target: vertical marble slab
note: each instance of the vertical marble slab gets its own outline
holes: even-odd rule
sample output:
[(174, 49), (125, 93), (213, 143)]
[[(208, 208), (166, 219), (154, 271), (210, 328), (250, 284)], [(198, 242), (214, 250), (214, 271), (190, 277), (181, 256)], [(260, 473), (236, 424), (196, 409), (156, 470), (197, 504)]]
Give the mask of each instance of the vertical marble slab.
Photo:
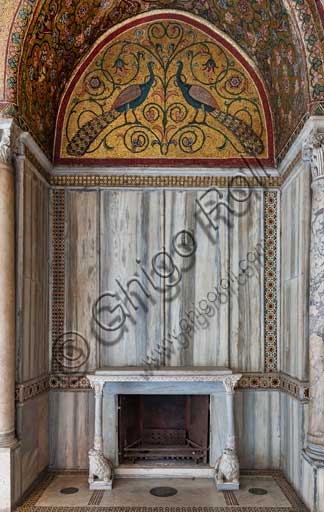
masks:
[[(170, 250), (181, 276), (181, 280), (171, 293), (165, 295), (165, 329), (167, 340), (172, 340), (172, 351), (170, 357), (171, 364), (178, 365), (211, 365), (226, 366), (228, 362), (228, 300), (221, 303), (217, 300), (221, 278), (227, 276), (228, 264), (228, 229), (226, 221), (227, 209), (222, 211), (223, 218), (219, 220), (217, 230), (213, 229), (202, 215), (196, 201), (201, 197), (204, 191), (165, 191), (165, 244)], [(184, 253), (190, 256), (183, 257)]]
[(324, 468), (322, 467), (317, 469), (317, 484), (316, 489), (317, 487), (317, 492), (316, 503), (318, 512), (324, 512)]
[(281, 430), (281, 461), (280, 465), (286, 476), (296, 489), (300, 489), (301, 475), (301, 467), (302, 451), (305, 445), (306, 440), (308, 417), (308, 403), (303, 403), (286, 393), (280, 392), (280, 408)]
[(316, 486), (316, 471), (313, 465), (303, 457), (301, 459), (301, 479), (300, 484), (297, 489), (303, 500), (308, 509), (312, 511), (315, 510)]
[(13, 458), (14, 477), (13, 486), (13, 490), (12, 488), (13, 493), (12, 500), (14, 505), (18, 505), (20, 501), (22, 494), (22, 479), (21, 456), (21, 445), (18, 444), (14, 451)]
[(310, 175), (305, 169), (300, 175), (299, 220), (301, 234), (299, 238), (299, 245), (298, 249), (299, 257), (299, 288), (298, 293), (300, 307), (298, 317), (299, 333), (297, 338), (298, 348), (297, 346), (298, 364), (296, 373), (297, 379), (306, 380), (309, 378), (309, 343), (308, 339), (309, 331), (308, 312), (309, 304), (308, 300), (309, 286), (310, 247), (311, 223), (311, 192)]
[(49, 442), (48, 438), (49, 424), (49, 420), (48, 393), (44, 393), (32, 399), (17, 407), (17, 435), (20, 440), (21, 490), (22, 494), (29, 488), (38, 476), (49, 464)]
[(21, 302), (20, 307), (22, 316), (20, 333), (18, 341), (18, 378), (20, 382), (34, 378), (48, 372), (48, 237), (48, 187), (33, 171), (31, 165), (27, 162), (25, 166), (23, 185), (23, 203), (18, 206), (23, 209), (23, 240), (18, 244), (19, 258), (22, 262), (22, 274), (18, 274), (21, 281), (17, 284), (21, 290)]
[[(232, 226), (229, 231), (229, 244), (230, 274), (233, 284), (230, 303), (229, 335), (230, 343), (230, 367), (242, 371), (263, 371), (264, 367), (263, 302), (263, 266), (262, 261), (256, 251), (260, 251), (257, 245), (263, 238), (263, 191), (251, 189), (251, 190), (234, 191), (235, 197), (241, 201), (231, 199), (230, 204), (235, 213), (231, 215)], [(242, 200), (250, 194), (249, 200)]]
[(31, 273), (32, 261), (32, 204), (32, 175), (25, 171), (24, 180), (24, 203), (23, 208), (24, 212), (23, 241), (23, 245), (22, 249), (23, 255), (23, 278), (22, 313), (23, 317), (22, 324), (22, 338), (20, 341), (20, 353), (21, 357), (20, 362), (21, 367), (20, 372), (20, 380), (23, 381), (31, 378), (31, 373), (29, 369), (30, 359), (32, 352), (30, 345), (31, 319), (31, 305), (30, 301), (31, 289), (31, 283), (32, 277)]
[(118, 395), (111, 394), (107, 393), (107, 385), (104, 389), (103, 406), (103, 426), (104, 438), (103, 451), (105, 456), (116, 466), (118, 465)]
[(163, 300), (161, 290), (161, 279), (153, 267), (152, 261), (163, 249), (163, 195), (161, 191), (138, 191), (114, 190), (100, 192), (100, 285), (99, 296), (109, 293), (115, 295), (107, 297), (99, 303), (99, 321), (114, 330), (100, 329), (96, 326), (96, 334), (100, 347), (100, 365), (142, 365), (148, 355), (154, 357), (155, 351), (163, 338)]
[(224, 392), (217, 393), (210, 394), (210, 423), (213, 427), (210, 432), (210, 441), (209, 462), (211, 466), (215, 466), (218, 458), (220, 457), (226, 444), (227, 434), (227, 425), (226, 402), (226, 397)]
[(50, 454), (50, 467), (57, 469), (88, 469), (88, 451), (93, 444), (94, 410), (94, 399), (93, 392), (89, 391), (70, 391), (62, 392), (50, 391), (50, 418), (51, 418), (49, 430)]
[(241, 468), (268, 469), (279, 469), (280, 465), (280, 400), (278, 391), (244, 390), (237, 390), (235, 393), (235, 409), (236, 431), (238, 434), (238, 452)]
[(82, 372), (88, 370), (94, 370), (98, 365), (96, 345), (97, 341), (92, 330), (92, 306), (98, 294), (99, 286), (98, 214), (98, 193), (94, 191), (68, 191), (66, 195), (65, 212), (65, 303), (65, 333), (69, 333), (64, 337), (69, 340), (70, 347), (62, 358), (63, 369)]
[(309, 258), (310, 236), (310, 217), (311, 193), (309, 173), (305, 170), (301, 170), (298, 174), (283, 187), (281, 194), (281, 300), (281, 368), (283, 372), (302, 380), (307, 380), (308, 376), (308, 316)]

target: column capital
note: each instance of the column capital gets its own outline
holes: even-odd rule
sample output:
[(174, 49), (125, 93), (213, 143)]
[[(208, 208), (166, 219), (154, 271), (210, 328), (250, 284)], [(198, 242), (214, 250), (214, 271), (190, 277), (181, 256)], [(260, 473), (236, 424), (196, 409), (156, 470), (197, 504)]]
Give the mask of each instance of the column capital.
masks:
[(11, 127), (7, 127), (3, 129), (0, 129), (0, 164), (10, 165), (11, 163), (12, 156), (11, 145)]
[(99, 398), (103, 396), (103, 390), (105, 383), (104, 381), (88, 376), (88, 381), (89, 379), (90, 384), (93, 389), (95, 393), (95, 396)]
[(307, 138), (303, 145), (303, 160), (310, 162), (311, 171), (313, 186), (316, 185), (324, 186), (324, 132), (312, 131)]
[(0, 124), (0, 163), (7, 166), (11, 166), (14, 157), (20, 156), (24, 154), (24, 146), (20, 136), (23, 132), (14, 121), (9, 123)]
[(230, 375), (226, 377), (223, 382), (225, 389), (226, 393), (231, 394), (233, 394), (238, 381), (240, 380), (241, 376), (242, 375)]

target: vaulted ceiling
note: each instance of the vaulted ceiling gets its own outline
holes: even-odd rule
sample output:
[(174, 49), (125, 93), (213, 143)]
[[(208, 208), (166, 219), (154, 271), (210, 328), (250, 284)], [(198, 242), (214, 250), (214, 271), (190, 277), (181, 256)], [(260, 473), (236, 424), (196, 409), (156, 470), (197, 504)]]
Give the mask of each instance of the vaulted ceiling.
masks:
[(232, 39), (253, 62), (262, 78), (270, 100), (275, 134), (276, 159), (280, 160), (305, 119), (310, 113), (321, 112), (321, 103), (324, 99), (324, 62), (323, 9), (320, 2), (315, 0), (109, 0), (22, 0), (18, 2), (7, 0), (5, 4), (5, 21), (0, 37), (0, 45), (7, 46), (4, 63), (1, 70), (3, 77), (3, 91), (0, 107), (3, 115), (16, 115), (22, 125), (28, 129), (48, 155), (52, 156), (56, 117), (63, 92), (78, 64), (88, 53), (96, 41), (110, 28), (141, 13), (158, 9), (173, 9), (190, 12), (212, 24)]

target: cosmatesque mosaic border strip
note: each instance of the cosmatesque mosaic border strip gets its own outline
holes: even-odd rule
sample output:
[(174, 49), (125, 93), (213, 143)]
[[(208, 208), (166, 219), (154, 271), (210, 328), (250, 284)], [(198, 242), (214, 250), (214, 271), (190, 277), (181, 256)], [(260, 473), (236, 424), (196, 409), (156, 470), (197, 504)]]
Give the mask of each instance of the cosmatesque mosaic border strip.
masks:
[(309, 383), (307, 382), (301, 381), (281, 372), (280, 377), (280, 388), (281, 390), (302, 401), (309, 401)]
[[(243, 373), (242, 377), (238, 383), (237, 389), (246, 390), (277, 390), (285, 392), (302, 401), (309, 401), (309, 382), (300, 381), (280, 372), (263, 373), (259, 373)], [(62, 391), (80, 391), (91, 390), (90, 384), (87, 378), (84, 374), (77, 375), (57, 374), (53, 374), (49, 376), (49, 387), (51, 390)]]
[(53, 187), (80, 187), (84, 188), (89, 187), (139, 187), (143, 188), (147, 187), (151, 188), (160, 187), (176, 187), (199, 188), (219, 187), (223, 188), (228, 187), (253, 187), (276, 188), (280, 187), (282, 183), (282, 177), (278, 176), (249, 177), (241, 176), (210, 176), (201, 176), (197, 175), (193, 176), (159, 175), (155, 176), (135, 175), (51, 175), (49, 184)]
[(101, 504), (102, 499), (104, 495), (104, 491), (100, 490), (94, 490), (89, 500), (88, 505), (89, 506), (93, 505), (100, 506)]
[(49, 390), (50, 388), (49, 375), (44, 375), (44, 376), (22, 383), (16, 384), (16, 402), (21, 403), (21, 404)]
[(278, 245), (278, 208), (279, 204), (277, 191), (266, 191), (264, 194), (264, 366), (266, 372), (276, 371), (278, 366), (278, 354), (277, 343), (278, 339), (277, 330), (278, 326), (277, 321), (278, 299), (279, 295), (278, 290)]
[(301, 511), (306, 509), (307, 510), (303, 502), (295, 491), (285, 478), (283, 478), (277, 475), (278, 476), (274, 476), (274, 479), (277, 484), (278, 485), (285, 496), (295, 510)]
[(57, 372), (60, 368), (58, 363), (57, 352), (60, 348), (59, 344), (57, 341), (64, 331), (64, 316), (65, 302), (64, 298), (65, 288), (65, 250), (64, 240), (65, 218), (65, 194), (64, 190), (52, 190), (52, 266), (51, 270), (52, 280), (52, 304), (51, 308), (52, 342), (52, 371)]
[(97, 512), (296, 512), (301, 510), (308, 512), (308, 509), (303, 505), (303, 509), (290, 507), (244, 507), (236, 506), (214, 507), (181, 507), (177, 506), (163, 507), (137, 507), (135, 506), (131, 507), (97, 506), (64, 507), (46, 506), (19, 507), (16, 512), (28, 512), (93, 512), (94, 510)]
[(235, 493), (232, 491), (223, 491), (223, 495), (227, 506), (239, 506)]

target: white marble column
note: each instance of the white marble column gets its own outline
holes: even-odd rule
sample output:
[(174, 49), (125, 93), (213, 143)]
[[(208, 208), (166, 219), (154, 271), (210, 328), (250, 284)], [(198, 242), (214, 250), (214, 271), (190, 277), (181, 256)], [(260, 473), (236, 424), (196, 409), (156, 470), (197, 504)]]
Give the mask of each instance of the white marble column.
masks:
[(89, 381), (95, 392), (95, 419), (94, 448), (89, 450), (89, 488), (92, 490), (111, 490), (113, 481), (113, 466), (109, 459), (106, 458), (103, 453), (103, 391), (105, 383), (104, 380), (96, 380), (89, 376), (88, 377)]
[(311, 238), (310, 263), (309, 316), (309, 350), (310, 372), (310, 400), (309, 423), (306, 453), (314, 460), (324, 462), (324, 133), (312, 132), (304, 147), (304, 159), (309, 159), (312, 177)]
[(234, 394), (235, 386), (237, 381), (232, 378), (226, 378), (224, 381), (224, 385), (226, 394), (227, 420), (227, 433), (226, 448), (230, 449), (236, 452), (236, 439), (235, 428), (234, 405)]
[(216, 463), (215, 474), (215, 478), (217, 490), (221, 491), (228, 490), (239, 490), (239, 463), (236, 450), (236, 437), (235, 428), (234, 405), (234, 398), (235, 386), (242, 375), (232, 375), (225, 378), (223, 382), (225, 388), (226, 396), (227, 432), (227, 438), (225, 448), (221, 456)]
[(95, 428), (94, 445), (94, 449), (103, 452), (103, 444), (102, 421), (102, 412), (103, 392), (104, 382), (94, 384), (95, 396)]
[(15, 441), (15, 263), (14, 240), (15, 235), (14, 226), (14, 170), (11, 162), (10, 139), (10, 129), (0, 131), (0, 249), (0, 390), (0, 447), (10, 447)]
[(0, 130), (0, 391), (0, 512), (9, 511), (12, 507), (13, 456), (13, 449), (17, 444), (15, 436), (15, 242), (15, 185), (14, 170), (12, 162), (10, 125), (1, 125)]

